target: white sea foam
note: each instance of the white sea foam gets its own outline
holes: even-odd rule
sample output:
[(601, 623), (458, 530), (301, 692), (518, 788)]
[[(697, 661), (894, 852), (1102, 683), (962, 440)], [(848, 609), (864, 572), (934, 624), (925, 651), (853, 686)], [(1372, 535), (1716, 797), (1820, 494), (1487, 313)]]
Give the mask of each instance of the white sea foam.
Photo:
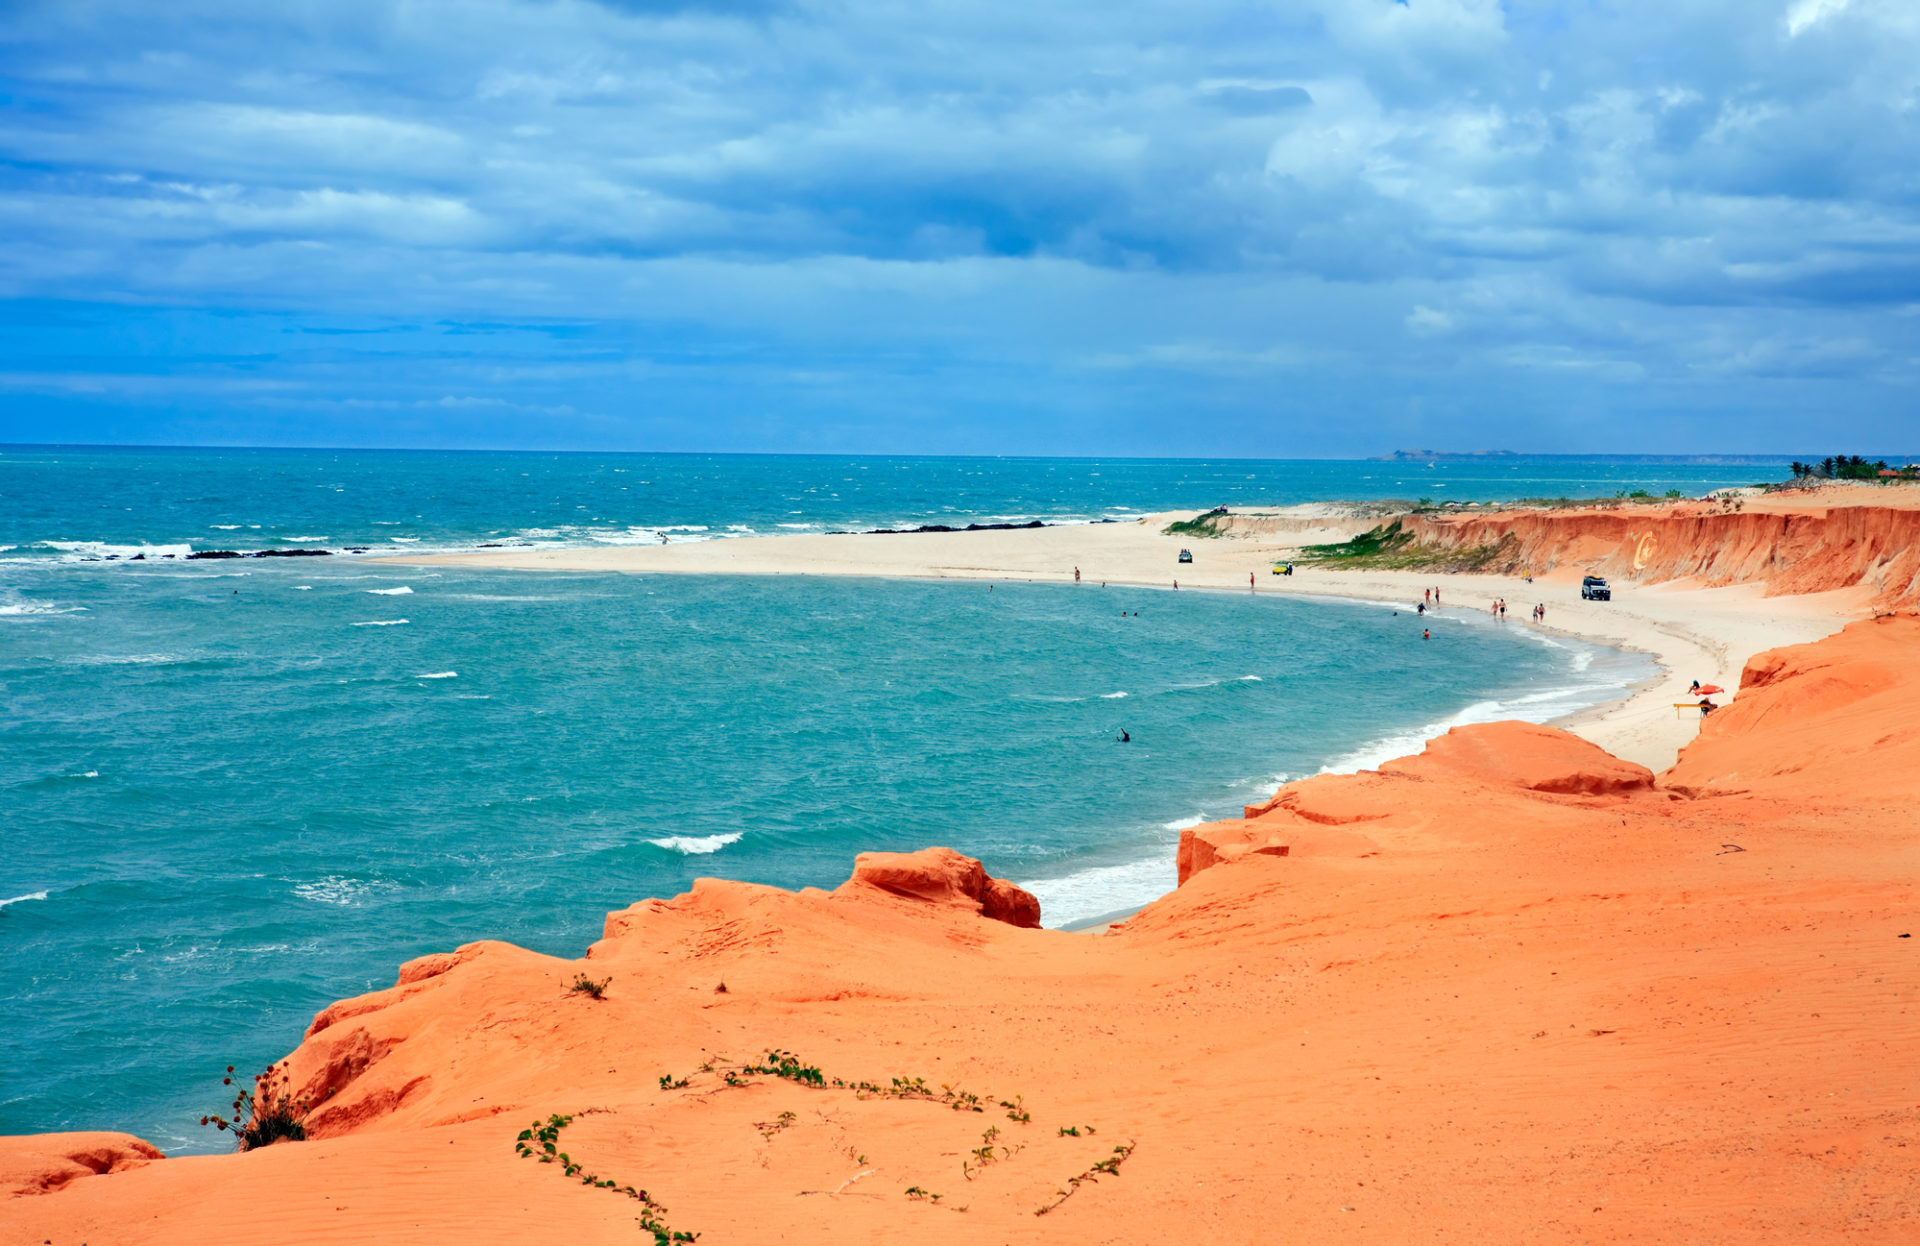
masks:
[(409, 586), (400, 586), (392, 588), (361, 590), (373, 595), (391, 596), (410, 595), (414, 592)]
[(1188, 817), (1175, 820), (1163, 824), (1163, 829), (1173, 832), (1178, 832), (1202, 824), (1207, 820), (1204, 814), (1195, 814)]
[(395, 543), (418, 543), (421, 538), (413, 537), (404, 537), (396, 536), (388, 539)]
[(108, 559), (127, 560), (140, 556), (149, 561), (166, 558), (185, 559), (192, 551), (191, 545), (185, 543), (158, 545), (141, 544), (129, 545), (89, 541), (47, 541), (42, 543), (45, 547), (60, 551), (64, 556), (60, 561), (104, 560)]
[(375, 626), (392, 626), (406, 624), (411, 620), (403, 619), (355, 622), (350, 625), (358, 627)]
[(238, 530), (241, 526), (237, 524), (213, 524), (208, 526), (210, 529), (226, 531)]
[(96, 770), (92, 770), (79, 773), (69, 777), (82, 778), (98, 778), (100, 773)]
[(1100, 699), (1115, 699), (1126, 698), (1129, 694), (1125, 691), (1116, 691), (1116, 692), (1100, 695)]
[(676, 836), (648, 840), (651, 845), (686, 855), (705, 855), (714, 853), (742, 838), (742, 833), (736, 832), (702, 837)]
[(312, 586), (308, 585), (301, 585), (297, 586), (293, 586), (293, 591), (311, 591)]
[(1090, 867), (1062, 877), (1022, 882), (1021, 886), (1041, 901), (1043, 924), (1050, 928), (1059, 928), (1124, 910), (1140, 907), (1173, 890), (1178, 884), (1176, 855), (1169, 845), (1138, 861), (1117, 865)]
[(1506, 699), (1475, 702), (1454, 714), (1412, 730), (1379, 738), (1327, 764), (1319, 773), (1348, 774), (1377, 767), (1387, 761), (1421, 752), (1427, 742), (1456, 727), (1515, 719), (1532, 723), (1545, 723), (1597, 704), (1620, 692), (1619, 684), (1581, 684), (1514, 696)]
[(85, 607), (63, 607), (46, 603), (30, 602), (0, 603), (0, 616), (15, 617), (46, 615), (59, 615), (86, 611)]
[(821, 525), (817, 523), (780, 523), (775, 526), (783, 529), (796, 530), (811, 530), (819, 528)]
[(296, 884), (293, 888), (294, 894), (313, 902), (341, 906), (352, 906), (373, 893), (395, 889), (395, 884), (334, 875), (313, 881)]
[(459, 673), (452, 671), (444, 671), (446, 672), (428, 673), (418, 675), (414, 678), (421, 679), (434, 679), (432, 680), (457, 678)]
[(43, 901), (47, 900), (49, 893), (43, 890), (38, 892), (25, 894), (6, 899), (0, 899), (0, 909), (19, 903), (33, 901)]

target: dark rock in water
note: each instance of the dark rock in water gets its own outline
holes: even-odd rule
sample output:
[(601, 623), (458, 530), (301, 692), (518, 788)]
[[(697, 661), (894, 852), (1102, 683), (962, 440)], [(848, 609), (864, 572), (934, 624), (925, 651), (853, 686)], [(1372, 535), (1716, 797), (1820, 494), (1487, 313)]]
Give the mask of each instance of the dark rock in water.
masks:
[(143, 553), (132, 556), (129, 560), (132, 561), (141, 561), (146, 559), (146, 555)]
[(213, 559), (229, 559), (245, 556), (236, 551), (224, 550), (191, 551), (186, 557), (190, 560)]
[(331, 551), (323, 549), (297, 549), (269, 549), (257, 552), (252, 556), (261, 558), (278, 557), (299, 557), (330, 556)]
[(368, 547), (347, 547), (344, 552), (349, 553), (363, 553), (368, 552)]
[[(1035, 520), (1024, 523), (1007, 522), (986, 524), (972, 523), (963, 528), (937, 524), (928, 524), (910, 529), (875, 529), (864, 534), (884, 535), (1012, 530), (1036, 529), (1048, 526), (1041, 521)], [(854, 533), (832, 532), (828, 535), (849, 535)]]

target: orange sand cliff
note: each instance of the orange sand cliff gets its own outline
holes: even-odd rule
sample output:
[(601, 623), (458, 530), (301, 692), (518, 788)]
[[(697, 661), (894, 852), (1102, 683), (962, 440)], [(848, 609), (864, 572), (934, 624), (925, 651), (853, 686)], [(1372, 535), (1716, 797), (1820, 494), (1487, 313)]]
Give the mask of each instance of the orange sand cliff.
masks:
[(1403, 527), (1423, 545), (1440, 550), (1470, 549), (1506, 543), (1500, 561), (1514, 568), (1542, 572), (1564, 567), (1642, 582), (1695, 578), (1706, 585), (1766, 582), (1769, 595), (1801, 594), (1868, 585), (1885, 606), (1920, 602), (1920, 508), (1909, 489), (1843, 489), (1828, 488), (1722, 504), (1696, 501), (1656, 506), (1628, 505), (1600, 509), (1530, 510), (1477, 514), (1419, 514), (1403, 519)]
[[(0, 1142), (0, 1241), (73, 1242), (643, 1242), (641, 1202), (583, 1176), (646, 1189), (667, 1223), (711, 1243), (1328, 1241), (1671, 1242), (1920, 1241), (1920, 976), (1920, 805), (1920, 618), (1862, 621), (1822, 643), (1761, 654), (1748, 665), (1740, 696), (1658, 777), (1555, 730), (1510, 723), (1460, 729), (1379, 772), (1294, 783), (1240, 819), (1188, 835), (1180, 888), (1106, 936), (1034, 930), (1026, 898), (956, 853), (871, 856), (832, 894), (702, 880), (689, 894), (616, 912), (583, 962), (486, 942), (410, 963), (394, 988), (328, 1007), (286, 1065), (294, 1085), (334, 1093), (312, 1117), (316, 1140), (243, 1154), (150, 1161), (121, 1135), (53, 1135)], [(557, 1139), (579, 1176), (516, 1155), (517, 1132), (554, 1112), (574, 1116)], [(791, 1050), (830, 1080), (822, 1089), (726, 1069)], [(888, 1085), (922, 1077), (933, 1098), (853, 1091), (830, 1079)], [(599, 1002), (565, 989), (581, 970), (612, 983)]]

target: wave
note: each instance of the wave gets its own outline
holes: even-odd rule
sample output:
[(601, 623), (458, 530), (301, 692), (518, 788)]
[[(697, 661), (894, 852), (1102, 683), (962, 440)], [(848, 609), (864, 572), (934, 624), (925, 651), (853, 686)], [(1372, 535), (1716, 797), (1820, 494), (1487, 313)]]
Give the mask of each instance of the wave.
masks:
[(1532, 723), (1546, 723), (1604, 702), (1619, 694), (1622, 686), (1610, 683), (1574, 685), (1473, 703), (1453, 714), (1407, 731), (1378, 738), (1326, 764), (1318, 774), (1349, 774), (1378, 767), (1387, 761), (1419, 753), (1431, 740), (1456, 727), (1515, 719)]
[(458, 677), (458, 673), (453, 671), (446, 671), (444, 672), (430, 673), (420, 674), (415, 676), (416, 679), (430, 679), (434, 680), (456, 678)]
[(1125, 691), (1117, 691), (1106, 694), (1100, 694), (1100, 699), (1119, 699), (1128, 697), (1130, 695)]
[(6, 899), (0, 899), (0, 909), (19, 903), (33, 901), (44, 901), (48, 899), (49, 892), (44, 890), (37, 892), (25, 894)]
[(313, 902), (348, 907), (355, 905), (368, 896), (378, 892), (394, 890), (396, 885), (391, 883), (365, 880), (344, 876), (327, 876), (314, 881), (295, 884), (293, 894)]
[(399, 586), (393, 588), (361, 590), (369, 594), (387, 596), (410, 595), (414, 592), (409, 586)]
[(62, 607), (44, 603), (26, 602), (0, 603), (0, 616), (13, 617), (61, 615), (86, 611), (86, 606)]
[(1041, 900), (1043, 924), (1051, 929), (1069, 926), (1143, 906), (1173, 890), (1178, 884), (1176, 857), (1170, 846), (1164, 846), (1152, 856), (1130, 863), (1089, 867), (1061, 877), (1028, 881), (1018, 884)]
[(377, 626), (391, 626), (407, 624), (411, 621), (405, 618), (400, 619), (355, 622), (349, 625), (356, 627)]
[(184, 560), (193, 551), (189, 543), (165, 544), (121, 544), (93, 541), (61, 541), (49, 540), (36, 543), (42, 547), (57, 551), (64, 556), (59, 561), (131, 560), (137, 557), (147, 561), (172, 558)]
[(648, 844), (685, 855), (706, 855), (714, 853), (742, 838), (742, 832), (734, 832), (702, 837), (676, 836), (648, 840)]
[(1162, 824), (1163, 829), (1172, 832), (1178, 832), (1202, 824), (1208, 820), (1204, 814), (1196, 814)]

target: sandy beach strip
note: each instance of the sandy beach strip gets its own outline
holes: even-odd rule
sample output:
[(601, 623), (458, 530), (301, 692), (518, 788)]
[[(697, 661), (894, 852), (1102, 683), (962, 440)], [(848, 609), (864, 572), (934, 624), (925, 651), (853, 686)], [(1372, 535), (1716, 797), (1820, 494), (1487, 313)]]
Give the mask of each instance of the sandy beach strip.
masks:
[[(1163, 528), (1191, 512), (1152, 515), (1138, 521), (975, 532), (781, 535), (646, 546), (507, 549), (379, 559), (385, 563), (533, 571), (776, 576), (837, 576), (1072, 584), (1077, 567), (1083, 592), (1111, 585), (1398, 602), (1413, 610), (1427, 588), (1440, 590), (1440, 616), (1486, 611), (1497, 598), (1508, 602), (1507, 627), (1529, 627), (1533, 605), (1546, 605), (1545, 628), (1559, 634), (1648, 654), (1663, 672), (1615, 702), (1559, 724), (1627, 759), (1662, 771), (1698, 731), (1698, 718), (1674, 711), (1695, 679), (1734, 691), (1747, 658), (1764, 649), (1819, 640), (1867, 613), (1871, 592), (1863, 588), (1768, 598), (1759, 583), (1707, 589), (1686, 580), (1644, 586), (1615, 580), (1612, 602), (1586, 602), (1579, 597), (1580, 570), (1564, 567), (1536, 578), (1423, 571), (1349, 571), (1298, 565), (1292, 577), (1271, 575), (1272, 567), (1306, 544), (1343, 540), (1373, 525), (1373, 519), (1343, 517), (1337, 508), (1302, 508), (1264, 534), (1212, 539), (1164, 535)], [(1180, 550), (1191, 550), (1194, 562), (1179, 563)]]

